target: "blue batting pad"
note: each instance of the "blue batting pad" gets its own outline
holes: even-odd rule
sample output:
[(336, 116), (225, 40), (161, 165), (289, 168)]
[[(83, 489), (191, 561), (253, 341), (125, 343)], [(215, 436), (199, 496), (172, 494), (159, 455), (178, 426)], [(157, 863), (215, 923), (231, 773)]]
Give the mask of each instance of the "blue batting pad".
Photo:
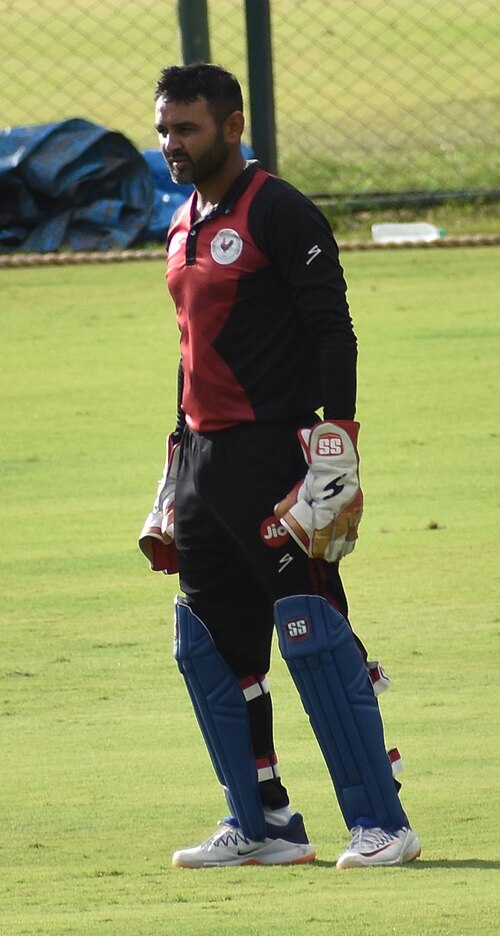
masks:
[(191, 610), (183, 598), (177, 597), (175, 601), (176, 631), (174, 654), (180, 671), (184, 677), (197, 719), (219, 780), (227, 788), (230, 804), (245, 835), (255, 841), (262, 841), (266, 836), (264, 814), (259, 792), (257, 771), (254, 758), (246, 702), (238, 680), (218, 652), (205, 625)]
[(355, 642), (352, 631), (344, 617), (322, 597), (298, 595), (276, 601), (274, 611), (280, 649), (295, 683), (328, 767), (347, 827), (352, 828), (361, 817), (384, 829), (397, 829), (409, 824), (397, 794), (385, 745), (381, 717), (366, 668)]

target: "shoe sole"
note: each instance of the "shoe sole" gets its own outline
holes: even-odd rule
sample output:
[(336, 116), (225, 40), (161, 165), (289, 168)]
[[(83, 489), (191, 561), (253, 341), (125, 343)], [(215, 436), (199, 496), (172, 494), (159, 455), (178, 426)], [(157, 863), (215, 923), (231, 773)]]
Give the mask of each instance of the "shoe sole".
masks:
[(303, 864), (313, 862), (316, 858), (316, 851), (311, 852), (292, 858), (275, 859), (271, 856), (267, 859), (264, 857), (260, 859), (256, 858), (250, 858), (246, 859), (242, 856), (241, 860), (214, 862), (190, 863), (181, 859), (172, 858), (172, 866), (175, 867), (189, 869), (198, 869), (220, 867), (268, 866), (277, 865), (290, 865)]

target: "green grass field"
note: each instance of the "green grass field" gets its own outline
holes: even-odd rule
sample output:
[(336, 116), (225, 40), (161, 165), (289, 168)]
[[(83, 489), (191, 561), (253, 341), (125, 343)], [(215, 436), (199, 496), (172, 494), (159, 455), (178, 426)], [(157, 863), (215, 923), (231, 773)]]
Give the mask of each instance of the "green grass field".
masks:
[(318, 862), (305, 867), (221, 869), (197, 872), (170, 869), (170, 853), (207, 835), (225, 808), (171, 654), (173, 579), (151, 574), (135, 543), (163, 464), (164, 436), (173, 421), (177, 336), (160, 262), (1, 271), (2, 310), (1, 505), (1, 718), (0, 931), (7, 936), (234, 936), (310, 936), (409, 933), (416, 936), (492, 936), (499, 931), (498, 688), (498, 330), (499, 248), (344, 254), (352, 309), (360, 344), (359, 416), (366, 510), (357, 551), (343, 563), (354, 626), (392, 674), (393, 687), (381, 700), (388, 744), (400, 746), (405, 762), (403, 801), (423, 842), (422, 859), (407, 868), (336, 872), (334, 862), (347, 839), (326, 772), (299, 700), (276, 652), (272, 672), (277, 741), (285, 781), (317, 847)]

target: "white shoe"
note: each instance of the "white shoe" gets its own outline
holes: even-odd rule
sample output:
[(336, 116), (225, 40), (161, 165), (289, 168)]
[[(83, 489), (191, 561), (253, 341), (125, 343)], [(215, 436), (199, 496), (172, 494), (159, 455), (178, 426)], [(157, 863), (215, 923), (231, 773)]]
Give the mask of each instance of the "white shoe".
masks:
[(286, 827), (265, 825), (269, 836), (262, 841), (253, 841), (247, 838), (237, 823), (233, 818), (222, 820), (217, 831), (200, 845), (175, 852), (172, 859), (173, 866), (187, 868), (200, 868), (226, 866), (298, 864), (313, 861), (316, 856), (314, 848), (308, 841), (301, 814), (295, 813)]
[(371, 828), (358, 825), (351, 830), (352, 840), (346, 851), (341, 854), (336, 865), (338, 869), (399, 865), (413, 860), (419, 857), (421, 850), (420, 841), (414, 832), (409, 828), (403, 828), (395, 832), (389, 832), (377, 827)]

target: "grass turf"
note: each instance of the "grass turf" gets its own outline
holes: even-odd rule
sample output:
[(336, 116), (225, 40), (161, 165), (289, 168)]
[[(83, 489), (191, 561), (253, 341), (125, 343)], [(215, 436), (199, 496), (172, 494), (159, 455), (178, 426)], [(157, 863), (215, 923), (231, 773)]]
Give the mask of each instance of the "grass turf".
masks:
[(354, 626), (393, 675), (393, 688), (381, 699), (388, 745), (399, 744), (407, 766), (403, 789), (404, 803), (423, 842), (422, 860), (402, 869), (336, 873), (333, 864), (346, 839), (329, 780), (294, 689), (276, 652), (272, 674), (278, 748), (285, 780), (317, 846), (319, 862), (307, 867), (190, 872), (170, 869), (170, 851), (205, 837), (224, 806), (171, 654), (173, 580), (151, 574), (136, 547), (137, 533), (151, 500), (163, 460), (163, 436), (173, 422), (177, 337), (159, 263), (2, 271), (3, 336), (1, 489), (3, 548), (0, 562), (2, 799), (0, 901), (6, 935), (21, 936), (105, 933), (109, 936), (263, 934), (271, 929), (280, 936), (332, 933), (384, 935), (407, 930), (427, 936), (492, 936), (498, 928), (497, 754), (496, 737), (498, 606), (497, 531), (498, 428), (493, 405), (498, 396), (497, 337), (498, 248), (344, 254), (351, 304), (360, 342), (359, 416), (366, 510), (357, 551), (343, 563)]

